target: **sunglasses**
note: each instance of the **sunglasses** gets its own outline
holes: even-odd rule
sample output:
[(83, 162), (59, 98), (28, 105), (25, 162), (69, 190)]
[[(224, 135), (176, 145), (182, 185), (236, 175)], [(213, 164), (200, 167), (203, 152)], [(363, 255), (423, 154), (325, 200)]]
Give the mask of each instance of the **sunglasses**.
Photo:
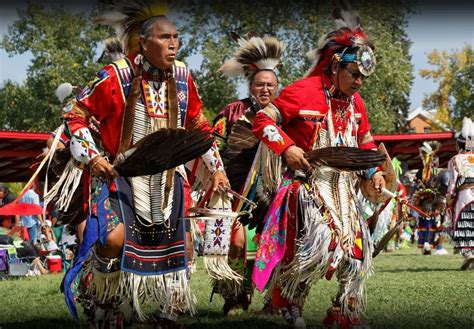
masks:
[(274, 90), (276, 87), (276, 85), (269, 83), (256, 83), (255, 86), (256, 89), (259, 90), (263, 90), (265, 87), (270, 91)]
[(360, 78), (361, 80), (365, 80), (366, 76), (362, 75), (359, 71), (353, 71), (349, 69), (346, 67), (343, 68), (351, 75), (351, 77), (355, 80), (356, 80)]

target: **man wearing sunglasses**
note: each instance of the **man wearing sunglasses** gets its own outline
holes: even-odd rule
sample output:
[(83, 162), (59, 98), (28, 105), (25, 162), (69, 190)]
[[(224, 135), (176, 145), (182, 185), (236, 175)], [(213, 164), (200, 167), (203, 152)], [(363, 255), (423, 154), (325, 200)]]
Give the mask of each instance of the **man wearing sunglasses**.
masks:
[[(282, 157), (288, 168), (271, 206), (260, 242), (256, 262), (260, 269), (254, 281), (259, 289), (265, 286), (274, 267), (272, 301), (273, 306), (280, 308), (286, 321), (295, 328), (306, 328), (302, 312), (303, 305), (312, 283), (323, 277), (329, 280), (335, 275), (339, 283), (339, 289), (324, 321), (324, 325), (348, 328), (362, 325), (360, 318), (365, 302), (365, 281), (372, 269), (372, 249), (369, 230), (361, 215), (357, 199), (358, 185), (361, 178), (371, 180), (374, 188), (386, 187), (384, 177), (378, 168), (370, 168), (361, 175), (357, 172), (336, 170), (326, 166), (310, 164), (305, 156), (307, 151), (329, 147), (354, 147), (367, 150), (376, 149), (363, 101), (358, 91), (362, 86), (363, 80), (374, 72), (375, 66), (374, 48), (359, 24), (353, 13), (347, 12), (337, 19), (343, 27), (327, 34), (314, 53), (314, 65), (304, 78), (283, 89), (280, 95), (256, 115), (253, 126), (253, 133), (273, 151)], [(281, 270), (278, 270), (276, 257), (281, 257)], [(344, 20), (351, 15), (351, 20)]]
[[(253, 286), (251, 280), (252, 269), (257, 245), (254, 241), (256, 223), (263, 220), (264, 207), (255, 192), (261, 185), (260, 167), (257, 151), (259, 144), (251, 130), (253, 119), (258, 111), (269, 105), (271, 101), (275, 99), (278, 86), (278, 67), (284, 48), (283, 44), (275, 38), (269, 37), (260, 38), (253, 37), (248, 40), (241, 39), (239, 43), (241, 47), (235, 53), (233, 58), (224, 63), (220, 70), (223, 74), (232, 75), (237, 71), (248, 81), (249, 97), (236, 101), (225, 106), (214, 120), (214, 134), (217, 138), (231, 187), (235, 191), (258, 203), (256, 211), (252, 211), (252, 224), (249, 218), (240, 217), (233, 225), (228, 258), (230, 267), (244, 278), (242, 282), (237, 283), (230, 280), (218, 280), (214, 283), (213, 292), (221, 294), (225, 302), (223, 308), (225, 316), (233, 309), (238, 308), (248, 309), (253, 292)], [(248, 206), (236, 200), (233, 207), (233, 211), (249, 210)], [(274, 53), (267, 52), (268, 49), (277, 49)], [(265, 47), (256, 47), (263, 44)]]

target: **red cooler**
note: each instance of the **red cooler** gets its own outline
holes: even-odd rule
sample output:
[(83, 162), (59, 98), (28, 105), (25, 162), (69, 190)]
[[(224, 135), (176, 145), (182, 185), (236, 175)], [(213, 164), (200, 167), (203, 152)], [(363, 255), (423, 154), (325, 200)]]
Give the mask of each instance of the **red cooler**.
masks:
[(62, 270), (62, 261), (61, 256), (57, 255), (46, 256), (47, 261), (47, 265), (49, 270), (53, 272), (61, 272)]

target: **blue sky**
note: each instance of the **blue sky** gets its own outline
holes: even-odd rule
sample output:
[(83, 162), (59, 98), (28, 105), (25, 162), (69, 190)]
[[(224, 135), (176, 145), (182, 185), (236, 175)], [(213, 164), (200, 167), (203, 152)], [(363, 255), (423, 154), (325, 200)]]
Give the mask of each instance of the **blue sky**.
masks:
[(474, 2), (467, 4), (461, 1), (451, 0), (452, 1), (432, 2), (427, 6), (421, 1), (417, 8), (421, 14), (412, 15), (409, 20), (407, 31), (409, 37), (413, 43), (410, 49), (411, 61), (414, 66), (415, 80), (410, 94), (411, 108), (414, 109), (420, 106), (424, 95), (436, 90), (436, 84), (430, 80), (422, 79), (418, 73), (420, 69), (431, 67), (427, 63), (427, 54), (434, 49), (450, 51), (456, 49), (460, 49), (467, 44), (474, 45)]
[[(413, 43), (410, 50), (414, 67), (415, 78), (410, 96), (411, 108), (414, 109), (421, 106), (423, 97), (436, 89), (436, 83), (423, 79), (419, 76), (418, 71), (423, 68), (428, 68), (426, 57), (428, 53), (434, 49), (449, 51), (462, 48), (466, 44), (474, 45), (474, 2), (468, 3), (459, 0), (443, 1), (431, 1), (427, 2), (421, 0), (417, 7), (419, 14), (411, 15), (407, 31), (409, 37)], [(9, 59), (4, 51), (0, 49), (0, 86), (3, 80), (9, 79), (20, 82), (26, 78), (26, 69), (31, 58), (30, 54), (17, 55)], [(25, 6), (25, 1), (16, 1), (14, 5), (6, 6), (0, 3), (0, 32), (2, 36), (7, 33), (7, 27), (16, 19), (16, 8)], [(198, 67), (199, 63), (197, 60), (191, 60), (189, 64), (191, 68)], [(240, 93), (246, 93), (245, 88)]]

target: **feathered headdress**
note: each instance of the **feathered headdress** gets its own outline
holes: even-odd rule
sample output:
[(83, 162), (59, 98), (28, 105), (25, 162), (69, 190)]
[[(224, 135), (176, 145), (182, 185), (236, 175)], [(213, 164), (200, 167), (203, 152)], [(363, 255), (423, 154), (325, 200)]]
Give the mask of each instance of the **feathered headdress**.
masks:
[(236, 76), (243, 75), (249, 81), (255, 73), (261, 70), (269, 70), (276, 72), (277, 67), (280, 63), (285, 47), (283, 43), (274, 37), (252, 37), (247, 40), (232, 32), (232, 37), (240, 46), (236, 51), (231, 59), (227, 60), (220, 68), (219, 71), (228, 76)]
[(457, 138), (458, 143), (460, 144), (459, 146), (466, 151), (474, 152), (474, 123), (470, 118), (464, 117), (463, 122), (462, 129)]
[(109, 25), (115, 29), (117, 36), (121, 41), (126, 54), (131, 55), (138, 53), (139, 47), (139, 40), (142, 26), (145, 21), (153, 17), (161, 16), (165, 16), (169, 10), (165, 0), (136, 0), (134, 1), (116, 1), (111, 4), (108, 11), (95, 19), (96, 23), (105, 25)]
[(419, 147), (420, 156), (423, 162), (422, 181), (425, 185), (428, 183), (431, 177), (432, 169), (433, 165), (433, 161), (437, 154), (440, 148), (441, 143), (437, 141), (432, 141), (426, 142), (426, 141)]
[(413, 194), (412, 199), (413, 204), (418, 207), (426, 213), (431, 215), (436, 209), (441, 209), (443, 205), (443, 201), (440, 197), (440, 193), (435, 189), (427, 188), (423, 188), (418, 190)]
[(354, 62), (358, 64), (359, 70), (364, 76), (369, 76), (374, 72), (376, 63), (373, 51), (374, 48), (367, 35), (362, 29), (360, 18), (357, 12), (353, 11), (348, 1), (344, 0), (339, 1), (334, 0), (335, 8), (332, 15), (338, 29), (329, 33), (321, 38), (318, 43), (318, 48), (307, 53), (307, 56), (314, 61), (313, 67), (311, 67), (306, 76), (312, 76), (322, 74), (325, 67), (329, 65), (333, 59), (342, 62)]

